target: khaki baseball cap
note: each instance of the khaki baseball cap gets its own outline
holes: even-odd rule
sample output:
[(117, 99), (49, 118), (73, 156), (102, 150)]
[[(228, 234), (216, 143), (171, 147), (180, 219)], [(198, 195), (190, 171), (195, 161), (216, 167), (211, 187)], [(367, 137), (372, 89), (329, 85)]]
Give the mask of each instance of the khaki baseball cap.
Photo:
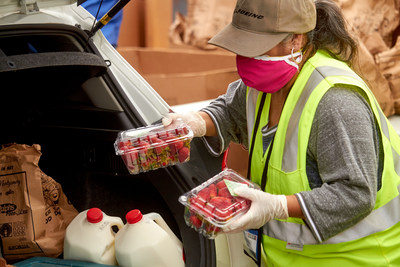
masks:
[(264, 54), (283, 40), (287, 36), (291, 33), (301, 34), (313, 30), (316, 24), (316, 10), (314, 0), (238, 0), (232, 18), (232, 22), (209, 40), (209, 43), (223, 48), (241, 56), (250, 57), (254, 57)]

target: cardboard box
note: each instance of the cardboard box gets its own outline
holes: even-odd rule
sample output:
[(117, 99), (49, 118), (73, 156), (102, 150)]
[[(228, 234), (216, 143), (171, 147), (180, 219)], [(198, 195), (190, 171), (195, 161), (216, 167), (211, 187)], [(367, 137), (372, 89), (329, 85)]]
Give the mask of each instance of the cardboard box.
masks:
[(235, 55), (229, 52), (213, 51), (205, 51), (189, 49), (167, 48), (150, 48), (128, 47), (119, 47), (118, 51), (146, 80), (165, 100), (171, 106), (212, 99), (224, 94), (229, 83), (239, 79), (236, 69)]
[(154, 47), (169, 47), (169, 27), (172, 22), (173, 4), (172, 0), (135, 0), (126, 5), (123, 10), (123, 18), (121, 24), (118, 45), (121, 46), (131, 46)]

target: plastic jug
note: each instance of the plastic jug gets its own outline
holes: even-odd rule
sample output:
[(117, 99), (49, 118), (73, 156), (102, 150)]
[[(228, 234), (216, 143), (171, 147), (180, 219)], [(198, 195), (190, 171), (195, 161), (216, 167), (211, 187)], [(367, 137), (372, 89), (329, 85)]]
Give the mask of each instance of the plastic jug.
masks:
[(115, 256), (115, 233), (112, 227), (115, 226), (119, 229), (123, 228), (124, 224), (121, 218), (117, 217), (108, 216), (98, 208), (92, 208), (78, 214), (67, 227), (64, 242), (64, 248), (63, 255), (64, 259), (87, 261), (102, 264), (113, 265), (117, 264)]
[(117, 262), (120, 266), (129, 267), (146, 267), (150, 266), (155, 267), (165, 267), (169, 266), (174, 267), (186, 266), (183, 259), (183, 247), (181, 242), (171, 230), (161, 216), (157, 213), (150, 213), (143, 215), (140, 210), (134, 209), (127, 213), (126, 218), (127, 224), (116, 234), (115, 241), (115, 246)]

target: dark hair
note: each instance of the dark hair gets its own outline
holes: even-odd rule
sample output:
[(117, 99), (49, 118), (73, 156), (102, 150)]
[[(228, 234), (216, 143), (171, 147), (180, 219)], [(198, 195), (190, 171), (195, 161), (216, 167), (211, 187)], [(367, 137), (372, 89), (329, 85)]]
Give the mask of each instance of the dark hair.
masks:
[(317, 15), (316, 27), (311, 31), (307, 33), (308, 41), (305, 48), (311, 47), (313, 55), (317, 50), (322, 49), (327, 51), (339, 59), (351, 65), (351, 64), (357, 53), (357, 43), (350, 33), (347, 29), (346, 22), (340, 9), (333, 1), (329, 0), (315, 0)]

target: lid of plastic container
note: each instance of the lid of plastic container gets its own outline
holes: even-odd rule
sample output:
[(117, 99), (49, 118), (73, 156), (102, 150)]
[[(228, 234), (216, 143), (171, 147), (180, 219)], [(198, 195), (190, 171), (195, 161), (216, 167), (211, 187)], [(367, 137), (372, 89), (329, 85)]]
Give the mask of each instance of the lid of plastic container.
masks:
[(129, 211), (126, 215), (126, 217), (127, 223), (132, 224), (134, 224), (140, 221), (143, 217), (143, 216), (140, 210), (136, 209)]
[(102, 221), (103, 217), (103, 212), (98, 208), (92, 208), (87, 211), (87, 221), (91, 223), (97, 223), (101, 221)]

